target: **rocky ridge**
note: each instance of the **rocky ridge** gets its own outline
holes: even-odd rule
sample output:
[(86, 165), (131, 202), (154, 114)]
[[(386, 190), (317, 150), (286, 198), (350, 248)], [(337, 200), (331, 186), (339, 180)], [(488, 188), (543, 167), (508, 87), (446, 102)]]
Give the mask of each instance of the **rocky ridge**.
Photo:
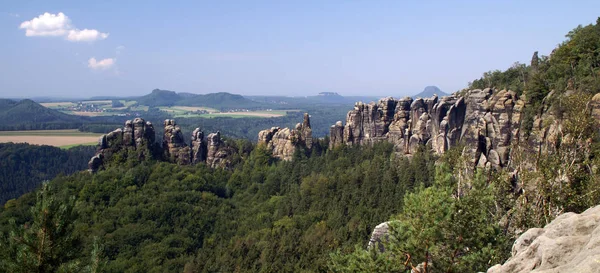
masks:
[(275, 127), (265, 130), (259, 132), (258, 139), (258, 144), (266, 147), (270, 152), (271, 150), (273, 156), (280, 159), (288, 161), (292, 159), (294, 153), (299, 146), (303, 147), (309, 150), (312, 149), (313, 142), (312, 137), (312, 130), (310, 124), (310, 117), (306, 112), (302, 123), (298, 123), (294, 129)]
[[(546, 105), (542, 114), (536, 116), (530, 134), (525, 135), (522, 125), (522, 120), (526, 99), (512, 91), (487, 88), (467, 91), (464, 96), (450, 96), (413, 99), (409, 97), (398, 99), (389, 97), (367, 104), (360, 102), (356, 103), (353, 110), (348, 112), (345, 124), (340, 121), (330, 127), (330, 148), (345, 145), (369, 145), (377, 142), (386, 141), (393, 143), (398, 154), (410, 156), (416, 152), (419, 146), (424, 145), (438, 155), (457, 145), (464, 145), (462, 152), (470, 161), (472, 167), (501, 168), (510, 166), (512, 149), (519, 144), (525, 144), (532, 153), (550, 151), (558, 145), (557, 140), (562, 127)], [(592, 115), (600, 117), (600, 96), (596, 95), (588, 105)], [(546, 99), (547, 102), (553, 97), (551, 92)]]
[(88, 163), (89, 171), (94, 172), (102, 168), (107, 159), (117, 152), (125, 151), (132, 152), (137, 155), (139, 161), (148, 158), (155, 158), (182, 165), (205, 163), (209, 166), (214, 167), (229, 167), (230, 163), (228, 159), (233, 152), (231, 148), (226, 145), (221, 138), (220, 132), (209, 134), (206, 140), (203, 133), (198, 127), (193, 131), (189, 145), (185, 143), (181, 128), (176, 124), (175, 120), (170, 119), (164, 120), (164, 129), (162, 146), (155, 142), (155, 132), (154, 127), (151, 122), (147, 122), (141, 118), (126, 121), (124, 128), (119, 128), (109, 133), (102, 136), (99, 141), (98, 150)]

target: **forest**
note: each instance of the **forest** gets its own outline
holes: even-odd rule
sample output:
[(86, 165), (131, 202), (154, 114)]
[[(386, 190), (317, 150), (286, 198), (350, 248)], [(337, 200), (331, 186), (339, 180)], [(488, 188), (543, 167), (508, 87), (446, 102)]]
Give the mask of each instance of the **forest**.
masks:
[[(509, 169), (472, 168), (458, 146), (437, 157), (423, 145), (411, 158), (395, 154), (392, 144), (384, 142), (363, 146), (345, 146), (328, 149), (328, 137), (319, 139), (312, 150), (297, 149), (291, 161), (277, 161), (263, 145), (248, 144), (250, 149), (236, 149), (238, 159), (229, 169), (211, 168), (204, 165), (181, 166), (151, 159), (138, 160), (134, 157), (113, 157), (126, 159), (94, 174), (85, 171), (55, 178), (34, 191), (6, 203), (0, 210), (0, 270), (10, 272), (409, 272), (423, 262), (430, 272), (479, 272), (508, 259), (516, 236), (529, 228), (544, 226), (562, 212), (580, 212), (600, 203), (600, 191), (598, 120), (582, 109), (600, 89), (600, 17), (595, 24), (576, 27), (550, 56), (539, 56), (535, 53), (529, 65), (517, 64), (504, 71), (490, 71), (471, 83), (470, 88), (512, 89), (527, 98), (527, 107), (520, 128), (531, 131), (535, 118), (550, 110), (561, 123), (564, 134), (552, 151), (531, 155), (522, 147), (513, 147), (513, 168), (519, 169), (519, 191)], [(390, 238), (374, 248), (366, 248), (374, 226), (390, 220)], [(549, 101), (545, 100), (551, 92), (559, 94)]]
[(60, 148), (49, 146), (40, 146), (24, 144), (4, 143), (0, 143), (0, 181), (0, 204), (4, 204), (7, 200), (16, 198), (39, 187), (43, 181), (51, 180), (58, 175), (69, 175), (76, 172), (87, 169), (87, 162), (95, 151), (95, 147), (91, 146), (79, 146), (66, 150)]

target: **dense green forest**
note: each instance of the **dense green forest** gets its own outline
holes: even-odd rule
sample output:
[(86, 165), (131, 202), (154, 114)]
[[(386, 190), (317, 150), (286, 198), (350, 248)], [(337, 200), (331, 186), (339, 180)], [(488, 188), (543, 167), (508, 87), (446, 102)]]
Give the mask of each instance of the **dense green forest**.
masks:
[[(56, 202), (68, 204), (71, 197), (75, 197), (73, 211), (77, 216), (73, 231), (78, 242), (79, 255), (73, 258), (83, 262), (90, 259), (94, 237), (102, 244), (101, 258), (104, 262), (102, 272), (146, 272), (151, 267), (155, 272), (178, 271), (185, 267), (201, 271), (252, 271), (257, 270), (284, 272), (325, 270), (329, 259), (328, 253), (336, 248), (353, 249), (355, 244), (363, 244), (375, 225), (388, 219), (389, 215), (400, 212), (404, 194), (417, 188), (432, 185), (434, 159), (424, 151), (411, 161), (393, 156), (392, 145), (381, 144), (371, 148), (352, 147), (307, 155), (299, 150), (293, 162), (275, 162), (263, 148), (257, 148), (231, 171), (207, 168), (203, 166), (185, 166), (156, 162), (120, 164), (94, 175), (84, 172), (69, 176), (60, 176), (50, 183)], [(35, 194), (29, 194), (5, 206), (0, 217), (2, 228), (9, 228), (9, 218), (16, 216), (19, 225), (31, 217), (24, 205), (34, 202)]]
[(52, 179), (60, 174), (64, 175), (68, 175), (78, 171), (86, 169), (88, 160), (95, 153), (95, 147), (91, 146), (79, 146), (66, 150), (59, 148), (45, 145), (41, 146), (25, 144), (0, 143), (0, 185), (0, 204), (4, 204), (7, 200), (18, 197), (39, 187), (43, 181)]

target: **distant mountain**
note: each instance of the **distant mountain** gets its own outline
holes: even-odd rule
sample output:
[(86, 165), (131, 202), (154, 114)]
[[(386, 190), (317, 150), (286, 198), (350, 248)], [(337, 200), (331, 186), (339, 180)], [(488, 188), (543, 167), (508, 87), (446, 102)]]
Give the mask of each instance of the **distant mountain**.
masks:
[(257, 108), (263, 106), (263, 104), (249, 99), (237, 94), (233, 94), (224, 92), (204, 94), (180, 93), (172, 91), (166, 90), (155, 89), (150, 94), (136, 98), (138, 104), (152, 106), (171, 106), (175, 105), (188, 106), (202, 106), (224, 110), (225, 109), (232, 109), (245, 108), (243, 109)]
[(184, 98), (173, 91), (166, 90), (154, 89), (150, 94), (140, 97), (136, 99), (139, 105), (143, 105), (152, 106), (171, 106), (175, 105), (180, 101), (184, 99)]
[(85, 117), (81, 117), (67, 114), (47, 108), (29, 99), (25, 99), (18, 102), (5, 99), (0, 99), (0, 128), (7, 128), (7, 126), (19, 126), (23, 129), (28, 129), (37, 128), (36, 126), (51, 124), (78, 124), (86, 121)]
[(185, 98), (184, 100), (180, 101), (180, 105), (193, 106), (202, 106), (220, 109), (241, 109), (239, 108), (248, 109), (261, 107), (266, 105), (249, 99), (241, 95), (222, 92), (217, 93), (211, 93), (203, 95), (198, 95), (191, 97)]
[(423, 91), (411, 97), (415, 98), (419, 97), (424, 98), (428, 98), (434, 96), (432, 95), (437, 95), (438, 97), (447, 96), (450, 94), (444, 92), (441, 90), (436, 86), (426, 86)]

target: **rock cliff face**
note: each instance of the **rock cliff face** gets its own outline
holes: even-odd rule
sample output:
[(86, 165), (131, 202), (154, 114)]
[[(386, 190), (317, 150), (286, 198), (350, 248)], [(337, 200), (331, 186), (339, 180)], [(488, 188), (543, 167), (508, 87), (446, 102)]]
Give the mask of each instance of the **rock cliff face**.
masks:
[(142, 160), (145, 158), (154, 158), (163, 160), (182, 165), (205, 163), (212, 167), (230, 167), (229, 157), (233, 152), (221, 139), (219, 132), (208, 135), (208, 141), (204, 139), (204, 133), (197, 127), (193, 132), (191, 138), (190, 145), (186, 144), (180, 128), (174, 120), (168, 119), (164, 121), (164, 129), (162, 146), (155, 142), (155, 133), (153, 125), (149, 122), (144, 121), (142, 118), (137, 118), (132, 121), (130, 120), (126, 121), (124, 128), (117, 129), (105, 135), (100, 138), (97, 152), (89, 161), (88, 165), (90, 172), (95, 172), (103, 167), (104, 163), (115, 153), (123, 151), (134, 152), (138, 156), (138, 160)]
[(231, 163), (229, 159), (230, 156), (233, 152), (230, 147), (226, 146), (221, 137), (220, 131), (215, 133), (208, 134), (208, 142), (206, 162), (208, 165), (214, 168), (219, 167), (225, 168), (230, 167)]
[[(501, 168), (511, 165), (511, 150), (514, 145), (524, 141), (532, 152), (551, 150), (560, 130), (560, 123), (542, 125), (543, 121), (547, 123), (556, 120), (551, 117), (551, 111), (546, 111), (536, 117), (530, 136), (524, 137), (521, 122), (525, 106), (525, 99), (518, 97), (514, 91), (487, 89), (481, 90), (471, 90), (461, 97), (450, 96), (413, 99), (409, 97), (397, 100), (389, 97), (367, 104), (360, 102), (356, 103), (354, 109), (348, 112), (345, 125), (340, 121), (330, 127), (330, 149), (342, 145), (366, 145), (382, 141), (388, 141), (394, 144), (397, 153), (409, 156), (415, 153), (420, 145), (425, 145), (437, 154), (442, 154), (452, 147), (464, 144), (463, 153), (470, 159), (472, 167)], [(592, 114), (600, 118), (600, 96), (596, 95), (589, 104)]]
[(124, 150), (137, 151), (139, 161), (153, 156), (153, 151), (155, 148), (155, 132), (152, 123), (144, 121), (141, 117), (136, 119), (126, 121), (124, 128), (120, 128), (102, 136), (99, 140), (97, 153), (91, 158), (88, 164), (89, 170), (94, 172), (101, 168), (105, 159), (110, 157), (115, 153)]
[(573, 272), (600, 272), (600, 205), (587, 210), (581, 214), (569, 213), (562, 214), (543, 228), (530, 229), (519, 237), (515, 242), (512, 249), (512, 256), (502, 265), (497, 265), (489, 269), (487, 273), (532, 272), (546, 273)]
[(258, 137), (258, 144), (263, 145), (272, 152), (273, 156), (285, 160), (291, 160), (296, 149), (296, 148), (300, 146), (310, 150), (313, 146), (312, 131), (310, 124), (310, 116), (305, 112), (303, 122), (297, 124), (295, 129), (273, 127), (270, 129), (260, 131)]

